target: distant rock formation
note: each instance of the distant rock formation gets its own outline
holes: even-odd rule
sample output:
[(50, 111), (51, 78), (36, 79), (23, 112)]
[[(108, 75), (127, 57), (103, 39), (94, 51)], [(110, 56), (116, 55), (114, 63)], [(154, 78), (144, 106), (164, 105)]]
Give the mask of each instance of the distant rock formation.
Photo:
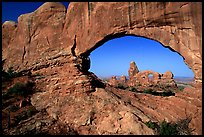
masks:
[[(70, 59), (64, 59), (64, 57), (71, 56), (75, 56), (77, 60), (83, 60), (78, 62), (79, 67), (82, 71), (88, 69), (89, 67), (87, 58), (92, 51), (102, 43), (119, 36), (133, 35), (146, 37), (160, 42), (165, 46), (179, 53), (183, 57), (186, 64), (191, 68), (195, 75), (195, 82), (202, 82), (202, 32), (202, 25), (201, 21), (202, 9), (200, 2), (167, 2), (162, 3), (158, 2), (149, 3), (141, 2), (129, 2), (117, 3), (113, 2), (107, 3), (100, 2), (96, 3), (93, 2), (81, 3), (74, 2), (69, 4), (68, 10), (60, 3), (47, 2), (31, 13), (19, 16), (18, 23), (10, 22), (3, 23), (2, 28), (2, 59), (6, 60), (3, 67), (6, 71), (11, 67), (13, 67), (15, 71), (37, 70), (70, 61)], [(109, 18), (106, 20), (101, 20), (101, 19)], [(135, 73), (134, 71), (129, 73)]]
[(133, 60), (130, 64), (130, 67), (128, 71), (129, 77), (129, 78), (131, 81), (134, 77), (139, 71), (134, 61)]
[[(46, 2), (32, 13), (24, 14), (18, 17), (18, 23), (10, 22), (3, 23), (2, 28), (2, 60), (4, 60), (3, 69), (7, 71), (12, 67), (15, 72), (31, 71), (33, 75), (40, 73), (43, 77), (35, 80), (38, 90), (44, 92), (39, 92), (33, 95), (31, 99), (31, 103), (38, 111), (45, 110), (50, 116), (70, 125), (81, 134), (124, 134), (147, 135), (154, 134), (153, 130), (147, 127), (144, 123), (152, 119), (161, 120), (166, 119), (170, 121), (185, 117), (185, 112), (193, 115), (192, 126), (196, 127), (195, 134), (202, 134), (201, 107), (201, 90), (195, 90), (194, 99), (181, 94), (181, 98), (174, 97), (166, 99), (140, 95), (142, 101), (148, 99), (142, 104), (138, 101), (138, 97), (133, 97), (133, 94), (129, 95), (135, 100), (128, 104), (130, 99), (123, 101), (120, 96), (115, 94), (123, 94), (121, 92), (113, 94), (114, 89), (109, 89), (99, 88), (95, 82), (95, 78), (88, 70), (90, 66), (90, 61), (88, 57), (91, 52), (107, 41), (121, 36), (130, 35), (141, 36), (158, 41), (167, 47), (177, 52), (183, 57), (185, 62), (193, 71), (195, 75), (195, 83), (202, 83), (202, 4), (199, 2), (101, 2), (71, 2), (67, 10), (61, 3), (55, 2)], [(143, 73), (138, 71), (133, 62), (129, 74), (134, 81), (136, 75), (141, 75), (143, 81), (147, 81), (147, 76), (150, 72)], [(155, 73), (153, 81), (160, 81), (159, 74)], [(171, 77), (165, 74), (163, 79), (168, 78), (171, 82)], [(168, 99), (169, 104), (163, 107)], [(160, 106), (157, 100), (161, 101)], [(114, 77), (112, 81), (117, 81)], [(169, 111), (169, 108), (174, 108)]]
[(172, 72), (170, 71), (168, 71), (164, 73), (161, 77), (161, 82), (165, 83), (167, 85), (171, 86), (175, 86), (176, 84), (173, 78), (174, 76)]
[[(128, 71), (129, 77), (128, 81), (125, 76), (121, 76), (121, 79), (117, 82), (112, 82), (117, 80), (114, 79), (116, 78), (112, 78), (111, 83), (111, 85), (118, 85), (116, 84), (120, 83), (126, 84), (130, 86), (135, 86), (139, 85), (146, 86), (158, 85), (167, 86), (175, 87), (177, 86), (176, 83), (173, 78), (173, 73), (170, 71), (168, 71), (163, 74), (159, 74), (158, 72), (154, 72), (150, 70), (139, 71), (137, 66), (135, 62), (133, 60), (130, 64), (130, 67)], [(152, 78), (149, 77), (149, 75), (152, 75)]]
[(120, 78), (120, 80), (122, 83), (126, 83), (127, 81), (126, 75), (125, 77), (123, 74)]
[(110, 80), (109, 81), (110, 84), (115, 86), (116, 85), (118, 84), (118, 81), (116, 76), (112, 76)]

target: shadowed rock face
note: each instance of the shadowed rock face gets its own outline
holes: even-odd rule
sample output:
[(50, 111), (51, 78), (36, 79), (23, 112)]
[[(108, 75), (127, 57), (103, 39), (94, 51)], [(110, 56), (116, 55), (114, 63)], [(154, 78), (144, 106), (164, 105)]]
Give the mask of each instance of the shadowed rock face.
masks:
[(18, 19), (18, 26), (8, 30), (4, 28), (12, 28), (13, 24), (7, 22), (2, 25), (3, 31), (3, 36), (7, 32), (13, 39), (9, 37), (3, 37), (3, 59), (7, 60), (4, 67), (8, 69), (9, 65), (14, 66), (17, 71), (28, 69), (33, 69), (41, 64), (45, 66), (54, 62), (49, 60), (61, 56), (65, 56), (71, 53), (71, 47), (76, 56), (81, 55), (88, 56), (90, 52), (108, 40), (117, 37), (129, 35), (143, 36), (160, 42), (165, 46), (177, 52), (184, 57), (184, 61), (194, 72), (196, 81), (201, 82), (202, 78), (201, 72), (202, 60), (201, 31), (202, 27), (201, 22), (201, 4), (197, 2), (178, 3), (172, 2), (163, 3), (153, 2), (154, 3), (136, 2), (117, 3), (115, 2), (105, 3), (101, 2), (93, 3), (78, 3), (72, 2), (69, 6), (67, 13), (65, 7), (59, 3), (45, 3), (38, 9), (32, 13), (21, 15)]
[[(184, 59), (185, 63), (194, 71), (196, 82), (202, 82), (202, 60), (201, 31), (202, 27), (201, 22), (201, 12), (202, 10), (201, 3), (192, 3), (172, 2), (162, 3), (156, 2), (152, 3), (138, 2), (112, 2), (108, 3), (98, 2), (93, 2), (80, 3), (74, 2), (69, 4), (68, 10), (61, 3), (48, 2), (45, 3), (35, 11), (31, 13), (19, 16), (17, 25), (13, 22), (5, 22), (2, 26), (2, 58), (5, 62), (3, 68), (7, 71), (11, 66), (17, 72), (30, 70), (33, 74), (40, 73), (45, 78), (37, 79), (36, 82), (37, 88), (45, 92), (34, 94), (31, 100), (33, 105), (39, 110), (46, 109), (49, 115), (54, 116), (65, 123), (69, 123), (82, 134), (154, 134), (153, 131), (146, 127), (144, 123), (151, 119), (154, 114), (157, 120), (162, 120), (163, 116), (172, 121), (171, 115), (165, 115), (162, 113), (153, 111), (146, 106), (155, 103), (158, 107), (157, 100), (151, 100), (151, 96), (147, 100), (151, 103), (146, 105), (141, 112), (137, 101), (135, 106), (129, 105), (125, 101), (121, 101), (112, 91), (107, 91), (97, 85), (105, 86), (97, 80), (99, 84), (94, 84), (97, 79), (95, 75), (87, 71), (89, 69), (90, 61), (88, 57), (91, 51), (102, 45), (105, 42), (111, 39), (127, 35), (132, 35), (146, 37), (157, 41), (174, 51), (178, 52)], [(201, 103), (200, 99), (201, 95), (199, 94), (196, 103), (190, 103), (194, 109), (192, 114), (194, 117), (193, 124), (196, 129), (196, 134), (201, 134), (200, 120), (201, 112)], [(192, 109), (188, 109), (187, 105), (189, 104), (187, 100), (181, 99), (185, 108), (191, 115)], [(178, 109), (171, 112), (178, 118), (185, 117), (179, 113), (173, 113), (182, 110)], [(170, 103), (175, 104), (176, 97), (171, 97)], [(107, 120), (112, 122), (107, 124)], [(124, 125), (129, 122), (128, 126)], [(198, 89), (198, 93), (202, 91)], [(89, 91), (96, 91), (91, 93)], [(160, 100), (166, 101), (161, 98)]]
[(73, 55), (79, 57), (86, 58), (89, 56), (90, 52), (108, 40), (126, 35), (143, 36), (157, 41), (174, 51), (178, 52), (184, 59), (185, 63), (192, 69), (195, 75), (195, 79), (198, 83), (202, 81), (202, 60), (201, 31), (202, 27), (201, 22), (201, 4), (197, 2), (178, 3), (172, 2), (163, 3), (155, 2), (151, 3), (139, 2), (127, 2), (119, 3), (115, 2), (105, 3), (101, 2), (93, 3), (90, 2), (86, 3), (70, 3), (67, 13), (64, 6), (59, 3), (48, 2), (44, 4), (34, 12), (22, 15), (18, 19), (18, 23), (17, 27), (10, 23), (6, 22), (2, 25), (3, 31), (3, 59), (7, 59), (4, 68), (7, 69), (12, 66), (18, 71), (27, 70), (29, 69), (34, 70), (47, 66), (51, 66), (56, 63), (52, 60), (62, 56)]
[[(196, 81), (202, 81), (201, 70), (202, 62), (201, 29), (202, 28), (201, 21), (201, 3), (185, 3), (177, 2), (179, 3), (169, 2), (165, 3), (155, 2), (151, 3), (139, 2), (126, 2), (118, 3), (114, 2), (110, 3), (94, 3), (88, 2), (90, 3), (71, 3), (68, 10), (65, 23), (64, 32), (68, 38), (69, 42), (74, 41), (75, 34), (77, 39), (76, 46), (76, 55), (88, 54), (103, 43), (113, 38), (122, 36), (127, 35), (133, 35), (146, 37), (157, 41), (161, 43), (172, 50), (177, 52), (184, 57), (185, 62), (194, 72)], [(78, 23), (76, 26), (76, 21)]]

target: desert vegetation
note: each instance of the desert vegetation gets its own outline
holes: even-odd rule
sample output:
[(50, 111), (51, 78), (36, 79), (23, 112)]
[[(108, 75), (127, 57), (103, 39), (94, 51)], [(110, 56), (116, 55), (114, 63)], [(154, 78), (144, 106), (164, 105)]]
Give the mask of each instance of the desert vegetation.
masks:
[[(12, 70), (12, 68), (9, 68), (7, 72), (2, 69), (2, 127), (3, 129), (10, 128), (11, 128), (18, 125), (18, 123), (22, 120), (24, 120), (30, 117), (38, 112), (35, 108), (35, 107), (31, 105), (30, 100), (31, 95), (36, 92), (35, 85), (35, 81), (34, 83), (31, 79), (29, 80), (30, 76), (31, 77), (30, 73), (26, 74), (26, 75), (22, 73), (18, 73)], [(21, 81), (17, 80), (21, 78)]]
[(164, 120), (161, 122), (155, 122), (149, 121), (145, 123), (148, 127), (154, 130), (157, 135), (191, 135), (193, 130), (194, 129), (189, 128), (189, 124), (191, 120), (191, 118), (190, 117), (186, 117), (188, 118), (178, 120), (177, 122), (168, 122)]
[[(201, 19), (202, 8), (201, 3), (193, 2), (167, 2), (147, 3), (143, 2), (111, 3), (92, 3), (94, 2), (80, 3), (74, 2), (69, 4), (68, 10), (63, 4), (56, 2), (46, 2), (33, 12), (19, 16), (17, 22), (13, 21), (5, 21), (2, 25), (2, 60), (4, 63), (2, 69), (2, 133), (5, 135), (42, 135), (46, 134), (55, 135), (69, 135), (72, 130), (71, 134), (90, 135), (125, 134), (144, 135), (202, 135), (202, 56)], [(91, 61), (89, 57), (92, 52), (110, 40), (125, 36), (132, 36), (148, 38), (160, 43), (166, 48), (178, 53), (182, 58), (184, 62), (194, 72), (194, 82), (192, 87), (183, 84), (177, 85), (171, 69), (167, 70), (167, 66), (160, 63), (156, 63), (156, 67), (166, 69), (161, 74), (152, 70), (139, 70), (135, 62), (131, 61), (128, 73), (128, 80), (123, 74), (118, 81), (116, 76), (111, 79), (108, 84), (101, 82), (94, 73), (90, 72)], [(150, 63), (154, 63), (153, 53), (156, 53), (160, 60), (164, 60), (158, 49), (152, 50), (147, 48), (138, 53), (141, 57), (150, 56), (144, 61), (140, 60), (140, 56), (135, 57), (151, 69)], [(5, 3), (5, 9), (14, 10), (15, 3)], [(164, 61), (169, 65), (174, 63), (178, 70), (182, 70), (180, 65), (173, 61)], [(105, 58), (107, 55), (97, 55), (107, 62), (103, 65), (109, 66), (107, 61), (114, 58)], [(123, 49), (121, 54), (114, 50), (110, 50), (111, 55), (116, 54), (126, 56)], [(126, 66), (121, 59), (116, 58), (120, 65)], [(193, 118), (185, 119), (179, 120), (189, 115)], [(147, 45), (141, 42), (137, 42), (142, 46)], [(128, 56), (134, 50), (131, 47)], [(142, 51), (150, 51), (145, 55)], [(101, 67), (100, 70), (109, 70)], [(124, 45), (130, 45), (126, 41)], [(119, 67), (112, 71), (118, 71)], [(99, 60), (98, 64), (103, 64)], [(167, 57), (173, 59), (173, 57), (169, 56)], [(135, 59), (130, 56), (133, 61)], [(152, 78), (148, 76), (152, 74)]]
[[(163, 97), (168, 96), (174, 96), (175, 94), (175, 89), (170, 89), (170, 88), (165, 90), (161, 92), (162, 91), (158, 92), (155, 87), (155, 89), (153, 88), (147, 88), (142, 91), (138, 90), (137, 86), (129, 86), (119, 83), (116, 87), (120, 89), (129, 91), (134, 92), (140, 93), (149, 94), (156, 96), (165, 96)], [(179, 92), (181, 89), (181, 91), (185, 88), (179, 89), (181, 88), (178, 88)]]

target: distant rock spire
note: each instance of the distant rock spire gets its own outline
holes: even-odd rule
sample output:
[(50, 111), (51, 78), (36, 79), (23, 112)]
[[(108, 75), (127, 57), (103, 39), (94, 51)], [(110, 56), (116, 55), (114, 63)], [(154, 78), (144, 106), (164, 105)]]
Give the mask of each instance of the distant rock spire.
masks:
[(120, 81), (124, 83), (126, 83), (127, 79), (126, 76), (122, 75), (120, 78)]
[(131, 61), (129, 71), (128, 69), (129, 78), (132, 79), (136, 73), (137, 74), (139, 72), (138, 67), (137, 67), (135, 62), (133, 61)]

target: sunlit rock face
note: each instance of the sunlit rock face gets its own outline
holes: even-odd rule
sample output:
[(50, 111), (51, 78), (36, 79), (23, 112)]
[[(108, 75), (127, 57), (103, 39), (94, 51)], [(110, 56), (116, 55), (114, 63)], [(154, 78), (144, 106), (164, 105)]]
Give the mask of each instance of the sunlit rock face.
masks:
[[(197, 2), (169, 2), (165, 3), (155, 2), (151, 3), (139, 2), (124, 2), (120, 3), (114, 2), (105, 3), (101, 2), (94, 3), (90, 2), (84, 3), (78, 3), (74, 2), (69, 4), (68, 11), (61, 3), (55, 3), (49, 2), (44, 4), (34, 12), (19, 16), (17, 24), (5, 22), (2, 26), (3, 34), (2, 43), (3, 59), (7, 59), (4, 65), (5, 70), (12, 66), (16, 71), (29, 70), (35, 70), (58, 64), (60, 62), (64, 62), (64, 57), (71, 56), (86, 58), (89, 56), (89, 53), (106, 41), (113, 38), (130, 34), (132, 35), (143, 36), (160, 42), (165, 46), (177, 52), (184, 57), (185, 62), (193, 71), (195, 75), (195, 79), (198, 83), (202, 81), (202, 60), (201, 31), (202, 27), (201, 22), (201, 4)], [(81, 67), (85, 69), (90, 67)], [(89, 66), (89, 64), (85, 63), (84, 64)]]
[(139, 71), (135, 62), (133, 60), (130, 64), (130, 67), (128, 71), (129, 78), (130, 80), (134, 79), (134, 77)]
[[(186, 94), (179, 94), (185, 99), (177, 99), (177, 97), (168, 98), (169, 103), (166, 107), (165, 111), (169, 111), (169, 105), (172, 109), (170, 115), (162, 110), (154, 111), (154, 108), (164, 108), (156, 101), (158, 100), (163, 101), (163, 107), (166, 100), (160, 97), (152, 99), (152, 96), (139, 96), (142, 101), (147, 100), (145, 104), (138, 103), (138, 97), (133, 97), (134, 106), (127, 103), (130, 99), (123, 101), (116, 94), (117, 90), (104, 89), (104, 86), (98, 78), (93, 74), (87, 71), (90, 66), (89, 53), (107, 41), (114, 38), (126, 35), (132, 35), (143, 36), (160, 42), (165, 46), (177, 52), (184, 57), (184, 61), (194, 72), (196, 82), (202, 82), (202, 57), (201, 34), (202, 27), (201, 22), (202, 10), (201, 3), (179, 2), (161, 2), (146, 3), (144, 2), (98, 2), (70, 3), (67, 10), (62, 4), (53, 2), (47, 2), (33, 12), (19, 16), (18, 23), (10, 22), (3, 23), (2, 28), (2, 60), (4, 60), (3, 69), (8, 70), (11, 66), (16, 72), (25, 71), (30, 71), (34, 74), (39, 74), (43, 77), (35, 81), (38, 89), (45, 92), (40, 92), (33, 95), (31, 99), (32, 104), (39, 110), (46, 109), (49, 115), (67, 124), (69, 124), (81, 134), (154, 134), (154, 132), (143, 123), (152, 119), (162, 121), (164, 117), (170, 121), (185, 117), (184, 108), (186, 113), (194, 115), (191, 126), (196, 127), (195, 134), (201, 134), (201, 100), (201, 91), (196, 89), (189, 93), (191, 98), (194, 97), (192, 101), (185, 100)], [(175, 108), (175, 102), (178, 102), (178, 109)], [(147, 107), (154, 104), (153, 109)], [(114, 95), (112, 91), (116, 91)], [(146, 116), (147, 114), (151, 117)]]
[[(60, 38), (62, 31), (66, 14), (66, 8), (60, 3), (51, 3), (49, 2), (44, 4), (35, 11), (31, 13), (27, 14), (19, 15), (18, 20), (17, 27), (10, 29), (9, 33), (12, 34), (12, 39), (10, 39), (9, 44), (3, 43), (3, 57), (5, 60), (4, 68), (7, 69), (10, 67), (17, 71), (36, 70), (47, 67), (52, 64), (53, 65), (57, 63), (55, 59), (61, 56), (67, 56), (68, 52), (65, 50), (63, 50), (62, 43), (60, 42)], [(8, 27), (12, 25), (4, 22), (3, 27)], [(7, 40), (7, 37), (2, 39), (3, 42)], [(7, 53), (5, 56), (4, 54)], [(3, 32), (4, 35), (4, 29)]]
[(165, 46), (177, 52), (184, 57), (185, 62), (194, 72), (196, 81), (202, 81), (202, 51), (201, 34), (202, 26), (201, 22), (202, 10), (201, 3), (195, 2), (162, 2), (164, 3), (156, 2), (120, 2), (122, 3), (114, 2), (105, 3), (101, 2), (91, 2), (87, 3), (71, 3), (67, 12), (65, 25), (64, 26), (64, 32), (67, 37), (68, 45), (72, 45), (76, 39), (76, 50), (75, 48), (76, 55), (81, 55), (88, 54), (103, 43), (110, 39), (117, 37), (131, 34), (129, 35), (143, 36), (157, 41), (161, 43)]
[(118, 81), (116, 76), (112, 76), (110, 80), (109, 81), (110, 84), (114, 86), (117, 86), (118, 82)]
[[(176, 83), (173, 78), (173, 73), (170, 71), (168, 71), (163, 74), (157, 73), (159, 72), (155, 72), (151, 70), (149, 70), (139, 71), (137, 66), (135, 62), (133, 60), (131, 63), (130, 61), (130, 66), (128, 71), (129, 73), (129, 80), (126, 82), (123, 81), (125, 80), (120, 80), (120, 81), (129, 85), (129, 86), (133, 86), (142, 85), (147, 87), (155, 85), (153, 86), (155, 86), (159, 85), (175, 87), (177, 86)], [(148, 77), (151, 75), (152, 75), (152, 78)]]

